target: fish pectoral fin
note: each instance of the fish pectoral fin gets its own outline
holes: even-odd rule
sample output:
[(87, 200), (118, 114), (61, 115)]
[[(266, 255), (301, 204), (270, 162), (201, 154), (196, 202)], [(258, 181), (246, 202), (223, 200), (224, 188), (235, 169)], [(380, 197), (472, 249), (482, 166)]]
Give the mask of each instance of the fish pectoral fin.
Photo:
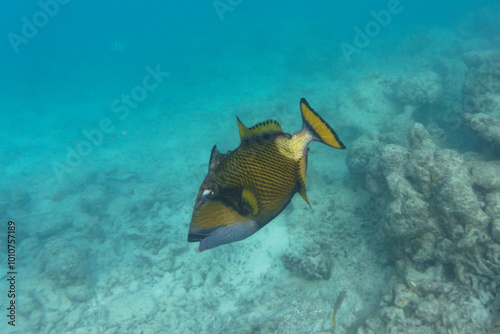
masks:
[(301, 196), (306, 202), (309, 206), (310, 207), (312, 206), (308, 200), (308, 198), (306, 192), (306, 181), (307, 159), (307, 154), (300, 158), (299, 161), (297, 183), (298, 191)]
[(260, 210), (260, 202), (256, 193), (253, 189), (249, 187), (245, 187), (242, 191), (240, 207), (241, 210), (243, 215), (248, 215), (255, 216), (259, 214)]
[(248, 128), (237, 118), (240, 137), (242, 142), (250, 139), (266, 135), (269, 136), (284, 134), (284, 133), (280, 126), (278, 122), (274, 120), (268, 120), (257, 124), (250, 128)]

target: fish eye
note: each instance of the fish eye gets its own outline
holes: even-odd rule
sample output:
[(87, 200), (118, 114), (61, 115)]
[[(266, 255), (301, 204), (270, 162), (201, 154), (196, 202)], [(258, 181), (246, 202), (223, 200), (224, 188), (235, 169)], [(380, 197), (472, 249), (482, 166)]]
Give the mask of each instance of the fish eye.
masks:
[(205, 189), (202, 193), (202, 195), (203, 197), (212, 196), (214, 195), (214, 191), (213, 191), (209, 189)]

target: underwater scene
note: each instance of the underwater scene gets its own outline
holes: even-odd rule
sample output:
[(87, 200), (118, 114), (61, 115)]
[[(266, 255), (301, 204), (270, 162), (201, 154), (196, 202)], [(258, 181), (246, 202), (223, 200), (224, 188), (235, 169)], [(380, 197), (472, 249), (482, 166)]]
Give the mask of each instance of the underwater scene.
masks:
[(500, 333), (500, 3), (496, 1), (383, 0), (379, 1), (305, 1), (219, 0), (189, 2), (148, 0), (142, 2), (44, 0), (3, 3), (1, 15), (0, 112), (0, 333), (168, 333), (197, 334), (236, 333), (363, 334)]

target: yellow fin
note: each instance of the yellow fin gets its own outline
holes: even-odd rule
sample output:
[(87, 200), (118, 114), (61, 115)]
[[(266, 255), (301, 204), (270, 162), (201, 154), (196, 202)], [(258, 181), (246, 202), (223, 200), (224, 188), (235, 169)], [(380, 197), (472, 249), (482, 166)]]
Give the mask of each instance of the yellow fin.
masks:
[(247, 211), (250, 215), (255, 216), (260, 212), (260, 204), (256, 194), (255, 193), (252, 189), (248, 188), (244, 188), (242, 191), (241, 202), (241, 208), (245, 211)]
[(304, 156), (299, 159), (298, 178), (298, 191), (301, 196), (306, 202), (309, 206), (310, 207), (311, 207), (306, 192), (306, 181), (307, 159), (307, 152)]
[(257, 124), (250, 128), (248, 128), (237, 118), (240, 137), (241, 141), (244, 141), (254, 137), (267, 136), (271, 136), (279, 134), (284, 134), (284, 133), (277, 121), (273, 120), (268, 120)]
[(303, 121), (303, 127), (314, 135), (315, 139), (335, 148), (341, 149), (345, 149), (344, 145), (339, 139), (337, 135), (333, 129), (311, 108), (305, 98), (301, 98), (300, 105)]

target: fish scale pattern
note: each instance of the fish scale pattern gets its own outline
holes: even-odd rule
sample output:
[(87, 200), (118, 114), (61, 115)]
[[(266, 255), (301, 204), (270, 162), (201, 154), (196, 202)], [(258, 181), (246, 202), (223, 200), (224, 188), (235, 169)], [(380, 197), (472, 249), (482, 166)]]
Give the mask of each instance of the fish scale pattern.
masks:
[(276, 216), (276, 211), (288, 202), (294, 194), (296, 189), (298, 170), (298, 161), (293, 160), (286, 157), (281, 154), (275, 140), (271, 139), (263, 143), (259, 141), (240, 147), (223, 161), (220, 167), (221, 172), (216, 175), (216, 184), (218, 181), (222, 188), (247, 187), (251, 187), (258, 197), (261, 208), (259, 215), (254, 218), (258, 221), (266, 221), (272, 216)]

